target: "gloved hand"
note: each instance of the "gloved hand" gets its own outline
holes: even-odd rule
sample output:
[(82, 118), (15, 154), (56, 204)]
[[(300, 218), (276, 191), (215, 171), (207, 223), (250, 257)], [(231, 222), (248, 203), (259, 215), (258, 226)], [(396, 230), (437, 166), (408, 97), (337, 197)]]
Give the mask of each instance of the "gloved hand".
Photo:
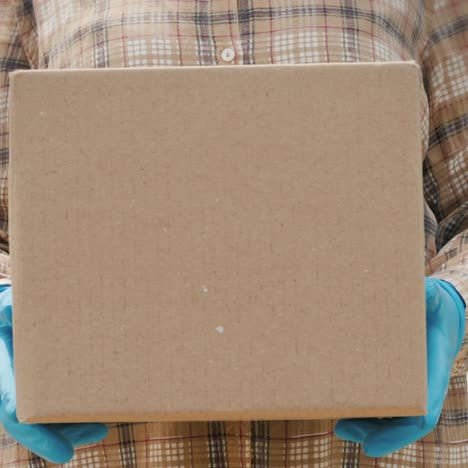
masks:
[(345, 419), (338, 421), (335, 427), (335, 433), (340, 438), (362, 444), (364, 453), (371, 457), (380, 457), (402, 448), (418, 440), (432, 431), (435, 427), (439, 419), (447, 392), (450, 380), (452, 367), (457, 354), (460, 349), (464, 335), (465, 323), (465, 303), (454, 287), (447, 282), (433, 278), (426, 278), (426, 304), (428, 383), (428, 414), (424, 416), (412, 417), (386, 418)]
[(74, 454), (74, 447), (79, 445), (98, 442), (107, 437), (108, 429), (104, 424), (25, 424), (19, 423), (16, 414), (15, 380), (13, 367), (12, 314), (11, 286), (2, 286), (0, 290), (0, 421), (7, 433), (18, 442), (41, 457), (54, 463), (64, 463), (70, 460)]

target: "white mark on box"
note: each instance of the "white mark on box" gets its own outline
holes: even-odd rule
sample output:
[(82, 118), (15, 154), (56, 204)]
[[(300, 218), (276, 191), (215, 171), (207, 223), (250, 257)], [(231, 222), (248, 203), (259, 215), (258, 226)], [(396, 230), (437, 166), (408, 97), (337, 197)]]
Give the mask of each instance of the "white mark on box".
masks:
[(224, 333), (224, 327), (222, 326), (217, 326), (215, 330), (219, 333), (221, 334)]
[(208, 292), (208, 288), (204, 285), (201, 286), (201, 290), (203, 293), (207, 293)]

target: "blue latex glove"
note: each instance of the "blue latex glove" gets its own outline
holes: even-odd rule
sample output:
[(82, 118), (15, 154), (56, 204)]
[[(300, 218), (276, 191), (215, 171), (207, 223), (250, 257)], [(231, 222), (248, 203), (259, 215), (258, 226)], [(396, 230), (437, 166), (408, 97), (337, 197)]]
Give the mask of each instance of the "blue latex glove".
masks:
[(18, 442), (41, 457), (54, 463), (64, 463), (70, 460), (74, 454), (74, 447), (79, 445), (98, 442), (107, 437), (108, 429), (104, 424), (25, 424), (19, 423), (16, 414), (16, 403), (15, 382), (13, 366), (12, 315), (12, 309), (11, 286), (0, 287), (0, 421), (7, 433)]
[(450, 380), (452, 367), (457, 354), (460, 349), (464, 335), (465, 323), (465, 305), (463, 299), (452, 285), (444, 281), (433, 278), (426, 278), (426, 304), (428, 379), (428, 414), (424, 416), (376, 419), (377, 418), (355, 419), (344, 419), (337, 422), (334, 433), (340, 438), (362, 444), (364, 453), (371, 457), (381, 457), (400, 449), (422, 438), (434, 429), (439, 419), (447, 392)]

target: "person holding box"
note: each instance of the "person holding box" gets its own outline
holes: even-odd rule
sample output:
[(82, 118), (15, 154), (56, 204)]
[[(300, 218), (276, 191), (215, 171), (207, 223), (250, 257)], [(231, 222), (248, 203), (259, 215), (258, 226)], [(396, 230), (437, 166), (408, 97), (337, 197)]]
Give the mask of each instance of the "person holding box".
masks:
[[(238, 0), (149, 2), (142, 0), (0, 0), (0, 420), (4, 429), (1, 453), (2, 466), (42, 467), (71, 461), (68, 466), (259, 466), (396, 466), (400, 467), (468, 465), (467, 381), (468, 347), (465, 332), (465, 314), (468, 295), (468, 213), (467, 98), (468, 94), (466, 37), (468, 26), (468, 3), (464, 0)], [(12, 337), (12, 314), (8, 230), (8, 114), (9, 72), (20, 69), (97, 68), (155, 66), (278, 64), (330, 62), (382, 62), (414, 60), (421, 68), (420, 90), (422, 141), (422, 168), (424, 172), (427, 329), (428, 360), (428, 415), (420, 417), (329, 421), (304, 421), (183, 423), (28, 425), (19, 423), (16, 416)]]

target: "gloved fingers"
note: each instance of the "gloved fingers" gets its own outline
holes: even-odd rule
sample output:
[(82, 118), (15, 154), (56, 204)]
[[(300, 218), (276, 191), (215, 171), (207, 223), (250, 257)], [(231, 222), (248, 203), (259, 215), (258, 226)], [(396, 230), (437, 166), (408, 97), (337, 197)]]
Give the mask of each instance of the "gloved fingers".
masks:
[(12, 356), (11, 341), (0, 339), (0, 410), (1, 408), (0, 419), (8, 419), (16, 422), (16, 404), (15, 381)]
[(422, 417), (409, 417), (407, 418), (396, 418), (389, 420), (382, 424), (375, 430), (370, 432), (367, 437), (363, 442), (363, 450), (366, 455), (372, 457), (381, 457), (398, 450), (418, 440), (433, 429), (420, 423), (420, 419), (425, 419)]
[(39, 456), (53, 463), (60, 464), (68, 462), (73, 457), (74, 453), (72, 444), (65, 438), (61, 435), (45, 425), (37, 424), (30, 425), (6, 420), (3, 424), (6, 432), (15, 440)]
[(335, 427), (335, 433), (339, 438), (357, 443), (361, 443), (365, 440), (369, 433), (375, 431), (384, 420), (380, 420), (375, 418), (355, 418), (351, 419), (342, 419), (338, 421)]
[(99, 442), (107, 436), (109, 431), (107, 426), (105, 424), (97, 423), (78, 423), (74, 424), (53, 424), (53, 429), (59, 433), (72, 444), (73, 448), (81, 445), (95, 443)]

